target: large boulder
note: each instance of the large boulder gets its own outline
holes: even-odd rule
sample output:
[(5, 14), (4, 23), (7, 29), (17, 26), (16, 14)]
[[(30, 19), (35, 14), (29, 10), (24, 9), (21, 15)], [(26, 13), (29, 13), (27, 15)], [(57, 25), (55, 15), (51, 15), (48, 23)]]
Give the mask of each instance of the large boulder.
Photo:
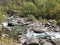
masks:
[(29, 28), (30, 26), (30, 29), (36, 32), (42, 32), (46, 31), (44, 25), (41, 24), (43, 23), (37, 22), (33, 22), (33, 23), (28, 25)]
[(60, 27), (58, 26), (57, 25), (54, 29), (54, 31), (59, 32), (60, 32)]
[(27, 43), (28, 44), (33, 43), (37, 43), (38, 44), (39, 43), (38, 39), (35, 39), (31, 38)]
[(23, 44), (30, 45), (39, 45), (39, 43), (38, 39), (34, 38), (29, 38), (31, 39), (27, 39), (27, 41)]
[(52, 42), (56, 43), (54, 44), (56, 45), (60, 45), (60, 38), (56, 39), (52, 39)]
[(42, 44), (44, 45), (53, 45), (53, 44), (49, 42), (45, 42), (45, 43)]

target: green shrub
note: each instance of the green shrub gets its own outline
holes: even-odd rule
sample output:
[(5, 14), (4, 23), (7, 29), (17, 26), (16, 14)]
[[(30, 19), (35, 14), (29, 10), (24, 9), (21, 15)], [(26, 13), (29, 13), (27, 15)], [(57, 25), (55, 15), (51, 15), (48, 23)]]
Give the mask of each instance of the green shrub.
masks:
[(29, 14), (36, 15), (37, 15), (38, 10), (36, 6), (31, 2), (25, 2), (23, 3), (22, 12), (24, 16), (25, 14), (25, 16)]
[(38, 20), (32, 15), (28, 15), (27, 18), (29, 21), (33, 21)]

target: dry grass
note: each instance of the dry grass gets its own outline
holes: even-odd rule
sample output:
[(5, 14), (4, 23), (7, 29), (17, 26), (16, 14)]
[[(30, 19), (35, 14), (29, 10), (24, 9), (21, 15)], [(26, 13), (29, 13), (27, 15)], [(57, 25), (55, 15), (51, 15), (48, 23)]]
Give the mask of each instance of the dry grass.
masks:
[(2, 38), (0, 40), (0, 45), (19, 45), (17, 43), (12, 40), (14, 39)]

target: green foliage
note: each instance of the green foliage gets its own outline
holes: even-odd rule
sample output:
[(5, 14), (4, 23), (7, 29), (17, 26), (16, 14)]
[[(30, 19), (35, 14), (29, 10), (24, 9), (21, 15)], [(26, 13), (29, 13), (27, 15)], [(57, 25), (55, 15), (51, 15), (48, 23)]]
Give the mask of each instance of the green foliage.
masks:
[(4, 13), (0, 11), (0, 24), (4, 19), (3, 13), (4, 15)]
[[(50, 16), (51, 12), (51, 10), (53, 10), (55, 8), (56, 4), (55, 5), (56, 1), (54, 0), (48, 0), (50, 1), (46, 0), (45, 1), (43, 0), (36, 0), (36, 3), (35, 3), (38, 8), (39, 12), (39, 15), (43, 15), (41, 16), (43, 17)], [(47, 17), (47, 18), (48, 18), (49, 17)]]
[(32, 15), (31, 14), (27, 16), (28, 21), (35, 21), (37, 19)]
[[(46, 19), (56, 19), (58, 17), (58, 15), (56, 15), (55, 13), (57, 13), (58, 10), (60, 10), (60, 8), (59, 8), (60, 6), (57, 5), (60, 5), (58, 2), (58, 1), (55, 0), (35, 0), (35, 3), (32, 3), (32, 2), (24, 2), (21, 10), (23, 15), (27, 16), (28, 14), (31, 14), (38, 17), (38, 18), (41, 17)], [(54, 17), (54, 16), (56, 16)], [(55, 15), (54, 14), (55, 14)], [(57, 16), (57, 17), (56, 17)], [(55, 18), (56, 17), (56, 18)]]
[(36, 15), (38, 10), (36, 6), (31, 2), (24, 2), (23, 5), (22, 9), (22, 13), (25, 15), (31, 14)]
[[(1, 10), (3, 14), (7, 14), (8, 11), (9, 13), (9, 14), (14, 15), (21, 15), (26, 16), (30, 14), (31, 14), (36, 17), (37, 17), (37, 20), (40, 16), (41, 18), (50, 19), (54, 19), (59, 20), (60, 18), (60, 0), (6, 0), (6, 2), (2, 3), (4, 2), (0, 2), (0, 12)], [(13, 10), (14, 14), (11, 13)], [(3, 7), (3, 8), (2, 9), (2, 7)], [(10, 11), (11, 12), (9, 12), (9, 11)]]

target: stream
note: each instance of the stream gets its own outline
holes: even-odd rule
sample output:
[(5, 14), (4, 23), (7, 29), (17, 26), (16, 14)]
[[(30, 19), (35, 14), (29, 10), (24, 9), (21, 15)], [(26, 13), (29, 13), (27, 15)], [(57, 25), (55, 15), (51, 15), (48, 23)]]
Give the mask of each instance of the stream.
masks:
[[(40, 29), (40, 30), (44, 30), (44, 32), (40, 32), (40, 33), (35, 32), (32, 29), (30, 29), (31, 27), (34, 28), (35, 24), (34, 23), (32, 23), (32, 26), (31, 25), (29, 22), (27, 26), (27, 23), (26, 23), (26, 18), (20, 18), (20, 17), (15, 18), (12, 16), (12, 17), (6, 17), (6, 20), (5, 21), (1, 23), (2, 25), (5, 29), (8, 29), (8, 30), (19, 30), (22, 31), (23, 30), (24, 32), (25, 32), (24, 36), (22, 35), (22, 37), (21, 38), (24, 38), (24, 36), (27, 37), (29, 39), (33, 37), (38, 39), (51, 39), (51, 40), (54, 40), (54, 39), (60, 39), (60, 32), (47, 31), (49, 30), (48, 27), (44, 27), (44, 25), (41, 26), (41, 25), (37, 24), (38, 25), (38, 28), (35, 28), (39, 30)], [(26, 27), (30, 26), (29, 28)], [(26, 31), (24, 31), (25, 29)], [(8, 24), (10, 24), (8, 25)], [(26, 25), (26, 26), (25, 25)], [(33, 26), (33, 27), (32, 26)], [(39, 27), (40, 26), (40, 27)], [(42, 27), (42, 28), (41, 28)], [(39, 32), (39, 31), (38, 32)]]

